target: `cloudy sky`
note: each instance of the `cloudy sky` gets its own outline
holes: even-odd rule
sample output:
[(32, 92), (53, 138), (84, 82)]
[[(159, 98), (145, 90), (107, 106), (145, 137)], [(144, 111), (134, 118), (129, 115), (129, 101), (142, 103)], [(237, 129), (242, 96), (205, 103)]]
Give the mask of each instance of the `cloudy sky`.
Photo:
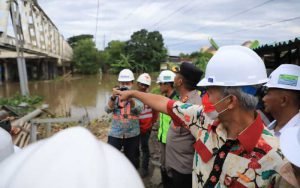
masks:
[(97, 16), (98, 18), (98, 27), (96, 39), (97, 47), (101, 50), (110, 40), (128, 40), (133, 32), (137, 31), (144, 28), (150, 31), (158, 30), (163, 36), (165, 44), (171, 55), (176, 55), (182, 52), (186, 53), (197, 51), (204, 46), (209, 46), (208, 38), (212, 37), (219, 45), (240, 44), (248, 40), (259, 40), (261, 44), (283, 41), (300, 37), (300, 0), (250, 0), (246, 1), (238, 0), (136, 0), (99, 0), (99, 10), (97, 15), (98, 0), (38, 0), (39, 4), (56, 25), (62, 34), (67, 38), (74, 35), (85, 34), (90, 34), (95, 35), (96, 31)]

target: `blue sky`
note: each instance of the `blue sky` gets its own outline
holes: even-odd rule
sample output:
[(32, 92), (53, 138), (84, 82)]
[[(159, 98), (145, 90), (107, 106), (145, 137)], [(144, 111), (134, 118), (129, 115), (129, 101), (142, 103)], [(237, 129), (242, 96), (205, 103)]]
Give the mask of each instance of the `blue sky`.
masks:
[[(128, 40), (133, 32), (144, 28), (150, 31), (158, 30), (163, 36), (165, 44), (169, 51), (170, 55), (176, 55), (181, 52), (188, 53), (199, 50), (204, 46), (209, 46), (208, 38), (211, 37), (220, 45), (240, 44), (248, 40), (259, 40), (261, 44), (283, 41), (293, 39), (300, 36), (300, 0), (250, 0), (246, 1), (238, 0), (209, 0), (205, 1), (201, 0), (99, 0), (98, 27), (96, 39), (97, 47), (101, 50), (110, 40)], [(67, 38), (74, 35), (85, 34), (95, 34), (96, 30), (97, 8), (98, 0), (38, 0), (39, 4), (56, 25), (62, 34)]]

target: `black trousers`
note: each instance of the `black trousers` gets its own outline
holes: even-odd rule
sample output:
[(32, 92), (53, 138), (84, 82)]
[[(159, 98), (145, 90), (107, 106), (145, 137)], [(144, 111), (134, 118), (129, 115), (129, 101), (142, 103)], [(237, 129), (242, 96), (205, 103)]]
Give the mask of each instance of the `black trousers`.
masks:
[(184, 174), (180, 173), (177, 171), (173, 169), (170, 169), (172, 175), (171, 180), (172, 188), (192, 188), (192, 174)]
[(142, 154), (142, 168), (146, 170), (148, 170), (150, 154), (149, 147), (149, 140), (151, 133), (151, 131), (146, 132), (145, 134), (141, 134), (140, 137), (140, 142)]
[(119, 138), (108, 136), (108, 143), (116, 148), (116, 149), (121, 150), (123, 146), (123, 150), (125, 155), (138, 170), (139, 167), (139, 158), (138, 160), (139, 154), (139, 136), (137, 136), (129, 138)]

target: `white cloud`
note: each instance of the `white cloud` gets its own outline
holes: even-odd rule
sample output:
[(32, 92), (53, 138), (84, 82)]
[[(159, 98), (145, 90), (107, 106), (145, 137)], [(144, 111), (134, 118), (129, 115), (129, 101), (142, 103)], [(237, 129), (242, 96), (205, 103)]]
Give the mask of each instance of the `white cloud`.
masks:
[[(161, 32), (164, 38), (165, 43), (171, 54), (175, 54), (179, 52), (187, 52), (196, 51), (200, 49), (202, 45), (208, 45), (208, 37), (211, 36), (221, 45), (231, 44), (234, 43), (238, 44), (247, 40), (256, 39), (263, 43), (271, 43), (275, 41), (282, 41), (292, 39), (300, 35), (300, 19), (289, 22), (284, 22), (263, 27), (258, 27), (270, 23), (275, 23), (285, 19), (299, 16), (300, 0), (274, 0), (262, 5), (266, 0), (253, 0), (249, 1), (229, 0), (212, 0), (208, 1), (186, 0), (132, 0), (128, 1), (120, 0), (100, 0), (99, 18), (97, 40), (97, 46), (101, 48), (105, 36), (106, 43), (112, 40), (128, 40), (133, 32), (145, 28), (150, 31), (157, 30)], [(95, 34), (96, 24), (97, 0), (39, 0), (40, 5), (57, 26), (62, 34), (67, 38), (74, 35), (83, 34)]]

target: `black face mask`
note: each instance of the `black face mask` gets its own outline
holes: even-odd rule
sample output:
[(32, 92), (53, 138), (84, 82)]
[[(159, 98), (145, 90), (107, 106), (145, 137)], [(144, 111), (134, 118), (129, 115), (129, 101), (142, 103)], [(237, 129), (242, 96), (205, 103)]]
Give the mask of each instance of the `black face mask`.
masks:
[(0, 121), (0, 127), (7, 131), (9, 134), (11, 131), (11, 127), (12, 129), (11, 125), (10, 120), (4, 120)]

